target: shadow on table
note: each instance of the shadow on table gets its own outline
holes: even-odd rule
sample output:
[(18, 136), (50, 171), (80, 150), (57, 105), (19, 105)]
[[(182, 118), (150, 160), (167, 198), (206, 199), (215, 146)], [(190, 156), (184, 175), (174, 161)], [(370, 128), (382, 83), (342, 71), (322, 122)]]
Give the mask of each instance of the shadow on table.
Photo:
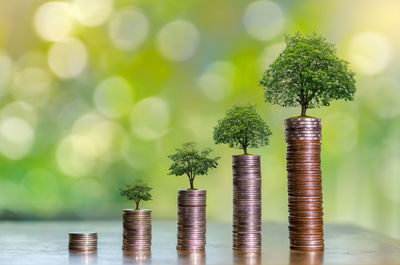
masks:
[(97, 252), (69, 252), (69, 263), (72, 264), (83, 264), (87, 265), (96, 264), (97, 262)]
[(206, 263), (206, 256), (204, 251), (195, 252), (185, 251), (178, 251), (178, 264), (181, 265), (205, 265)]
[(262, 264), (262, 257), (261, 252), (240, 252), (234, 251), (233, 257), (234, 263), (236, 265), (240, 265), (244, 264), (249, 265), (255, 265)]
[(288, 264), (295, 265), (319, 265), (323, 264), (324, 251), (319, 251), (313, 252), (315, 251), (305, 251), (291, 250), (290, 253), (290, 263)]
[(123, 264), (126, 265), (130, 264), (139, 265), (151, 264), (151, 252), (149, 251), (134, 251), (132, 252), (124, 251), (123, 258)]

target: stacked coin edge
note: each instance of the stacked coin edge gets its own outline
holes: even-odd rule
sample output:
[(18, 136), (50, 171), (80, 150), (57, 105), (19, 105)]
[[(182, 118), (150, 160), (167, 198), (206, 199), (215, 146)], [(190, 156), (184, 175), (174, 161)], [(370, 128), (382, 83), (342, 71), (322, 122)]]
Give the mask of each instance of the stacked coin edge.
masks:
[(152, 228), (151, 217), (152, 211), (147, 209), (136, 210), (128, 209), (123, 209), (123, 244), (122, 249), (127, 252), (132, 251), (150, 251), (152, 242)]
[(261, 197), (261, 179), (260, 156), (256, 155), (237, 155), (232, 157), (233, 185), (233, 249), (242, 252), (259, 252), (261, 249), (261, 229), (262, 225), (261, 220), (261, 212), (262, 208)]
[(178, 219), (177, 246), (177, 250), (192, 251), (204, 251), (206, 243), (206, 198), (207, 190), (182, 190), (178, 190)]
[(69, 235), (69, 246), (68, 244), (69, 251), (76, 252), (92, 252), (97, 251), (97, 244), (98, 240), (97, 233), (91, 232), (70, 232)]
[(287, 144), (287, 166), (288, 180), (289, 231), (290, 245), (291, 249), (311, 251), (319, 251), (324, 249), (323, 217), (322, 194), (321, 161), (320, 156), (322, 135), (321, 134), (321, 120), (317, 118), (293, 118), (285, 120), (285, 137)]

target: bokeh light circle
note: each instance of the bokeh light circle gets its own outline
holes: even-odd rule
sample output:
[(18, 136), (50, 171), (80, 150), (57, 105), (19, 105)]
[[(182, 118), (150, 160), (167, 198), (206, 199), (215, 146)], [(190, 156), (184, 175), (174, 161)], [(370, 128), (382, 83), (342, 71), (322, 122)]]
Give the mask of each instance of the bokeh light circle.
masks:
[[(358, 125), (355, 119), (351, 116), (347, 114), (338, 112), (329, 115), (324, 122), (325, 126), (332, 126), (332, 129), (326, 129), (326, 127), (323, 127), (323, 132), (324, 142), (328, 144), (327, 148), (327, 152), (338, 154), (342, 154), (346, 152), (350, 152), (357, 145), (358, 141), (358, 133), (359, 135)], [(335, 128), (341, 128), (339, 129), (333, 129)]]
[(173, 61), (184, 61), (192, 57), (198, 48), (199, 44), (200, 36), (199, 32), (195, 26), (191, 23), (187, 21), (183, 20), (176, 20), (165, 25), (159, 32), (157, 36), (157, 42), (159, 53), (167, 59)]
[(31, 124), (25, 120), (21, 118), (17, 117), (10, 117), (1, 119), (0, 124), (0, 150), (3, 155), (11, 159), (16, 160), (21, 159), (27, 155), (28, 155), (31, 150), (34, 141), (35, 131)]
[(28, 67), (19, 72), (15, 73), (13, 92), (14, 96), (18, 99), (29, 103), (35, 106), (45, 106), (49, 99), (50, 99), (53, 87), (52, 82), (52, 77), (51, 73), (47, 70), (42, 68), (36, 67)]
[(58, 77), (65, 79), (72, 78), (76, 77), (83, 72), (87, 64), (88, 57), (87, 50), (85, 46), (79, 39), (70, 38), (61, 42), (54, 43), (51, 47), (48, 54), (48, 62), (51, 69)]
[(133, 8), (123, 8), (116, 13), (111, 20), (109, 26), (109, 35), (112, 43), (116, 47), (122, 50), (135, 50), (144, 42), (148, 35), (149, 31), (149, 22), (147, 17), (141, 10)]
[(71, 5), (69, 2), (53, 1), (52, 2), (48, 2), (39, 7), (35, 14), (34, 19), (34, 25), (37, 32), (42, 39), (49, 41), (59, 41), (69, 36), (73, 30), (74, 22)]
[(33, 126), (37, 123), (37, 114), (34, 109), (31, 105), (23, 101), (14, 101), (4, 106), (0, 113), (0, 120), (2, 120), (13, 117), (19, 118), (24, 120), (28, 122)]
[(270, 45), (264, 49), (259, 59), (259, 71), (260, 73), (264, 73), (264, 72), (274, 61), (284, 49), (286, 46), (286, 44), (282, 42), (281, 43), (277, 43)]
[(113, 9), (113, 0), (74, 0), (73, 5), (75, 18), (77, 19), (80, 24), (91, 27), (100, 25), (107, 21), (112, 13)]
[(94, 93), (94, 101), (99, 112), (106, 116), (110, 118), (119, 118), (123, 116), (128, 113), (131, 109), (133, 105), (133, 98), (132, 89), (130, 85), (124, 78), (120, 77), (110, 77), (100, 83), (97, 87)]
[(400, 199), (400, 181), (399, 177), (400, 167), (400, 143), (398, 139), (386, 139), (384, 143), (385, 145), (383, 149), (385, 152), (383, 153), (382, 162), (381, 166), (376, 174), (378, 182), (384, 196), (394, 202), (398, 202)]
[(76, 135), (70, 135), (61, 140), (58, 146), (56, 155), (58, 164), (62, 172), (66, 174), (71, 176), (80, 177), (88, 174), (93, 168), (95, 164), (94, 160), (78, 152), (77, 149), (79, 148), (80, 144), (85, 143), (83, 139)]
[(76, 177), (86, 176), (96, 168), (96, 166), (106, 163), (112, 159), (114, 142), (121, 137), (121, 127), (116, 123), (103, 118), (102, 116), (95, 112), (90, 112), (77, 119), (72, 128), (71, 133), (62, 139), (59, 144), (57, 150), (57, 162), (60, 168), (65, 174)]
[(381, 72), (385, 69), (389, 62), (391, 57), (392, 51), (391, 46), (389, 42), (386, 37), (376, 32), (370, 31), (364, 31), (354, 36), (351, 40), (348, 47), (348, 56), (351, 63), (355, 70), (361, 72), (365, 74), (376, 74)]
[(364, 103), (371, 109), (374, 110), (374, 114), (383, 119), (390, 119), (394, 118), (400, 114), (400, 83), (398, 79), (391, 77), (383, 76), (369, 81), (368, 84), (364, 85), (362, 91), (360, 91), (362, 94)]
[(266, 41), (272, 39), (280, 34), (284, 28), (285, 22), (284, 14), (280, 6), (275, 3), (271, 1), (263, 0), (252, 2), (246, 9), (243, 18), (244, 27), (247, 32), (252, 38), (262, 41)]
[(168, 104), (162, 99), (155, 97), (150, 97), (140, 101), (133, 107), (131, 117), (131, 124), (133, 133), (140, 139), (149, 140), (155, 140), (160, 138), (167, 132), (170, 121), (170, 109)]
[(226, 99), (231, 93), (233, 89), (234, 76), (235, 72), (235, 66), (231, 63), (223, 61), (219, 61), (213, 63), (209, 65), (204, 73), (198, 78), (196, 83), (197, 85), (206, 97), (214, 101), (220, 101)]
[(7, 86), (9, 83), (11, 79), (13, 72), (13, 62), (11, 58), (5, 53), (1, 51), (0, 52), (0, 97), (4, 96), (4, 95), (8, 94)]

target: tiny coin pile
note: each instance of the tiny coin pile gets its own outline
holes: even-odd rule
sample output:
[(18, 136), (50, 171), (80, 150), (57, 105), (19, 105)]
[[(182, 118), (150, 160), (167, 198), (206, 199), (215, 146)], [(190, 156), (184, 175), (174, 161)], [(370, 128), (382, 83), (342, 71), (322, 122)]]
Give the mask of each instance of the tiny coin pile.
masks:
[(123, 212), (123, 245), (122, 249), (125, 251), (150, 251), (151, 249), (152, 232), (151, 215), (152, 211), (147, 209), (136, 210), (126, 209)]
[(205, 249), (206, 239), (206, 190), (178, 190), (178, 222), (177, 245), (178, 250), (198, 251), (202, 251)]
[(233, 249), (245, 252), (256, 252), (261, 250), (261, 196), (261, 179), (260, 156), (252, 155), (237, 155), (232, 157), (233, 173)]
[(87, 232), (70, 232), (69, 235), (69, 250), (75, 252), (92, 252), (97, 250), (97, 242), (98, 236), (97, 238), (97, 233)]
[(324, 248), (322, 191), (321, 164), (320, 154), (321, 150), (321, 120), (316, 118), (291, 118), (285, 120), (285, 136), (287, 144), (287, 174), (289, 217), (289, 236), (291, 249), (313, 251), (323, 250)]

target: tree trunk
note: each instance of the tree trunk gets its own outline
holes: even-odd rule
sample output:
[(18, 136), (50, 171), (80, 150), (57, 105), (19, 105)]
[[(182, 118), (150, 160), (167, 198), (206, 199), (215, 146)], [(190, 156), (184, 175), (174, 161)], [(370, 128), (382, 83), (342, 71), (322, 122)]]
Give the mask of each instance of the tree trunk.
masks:
[(136, 201), (136, 209), (134, 210), (139, 210), (139, 205), (140, 201)]
[(247, 146), (243, 146), (244, 155), (245, 153), (247, 155), (248, 154), (247, 151)]
[(190, 178), (189, 181), (190, 179), (190, 185), (191, 189), (194, 189), (193, 185), (194, 179)]
[(306, 109), (307, 111), (306, 105), (302, 105), (301, 114), (301, 116), (306, 116)]

